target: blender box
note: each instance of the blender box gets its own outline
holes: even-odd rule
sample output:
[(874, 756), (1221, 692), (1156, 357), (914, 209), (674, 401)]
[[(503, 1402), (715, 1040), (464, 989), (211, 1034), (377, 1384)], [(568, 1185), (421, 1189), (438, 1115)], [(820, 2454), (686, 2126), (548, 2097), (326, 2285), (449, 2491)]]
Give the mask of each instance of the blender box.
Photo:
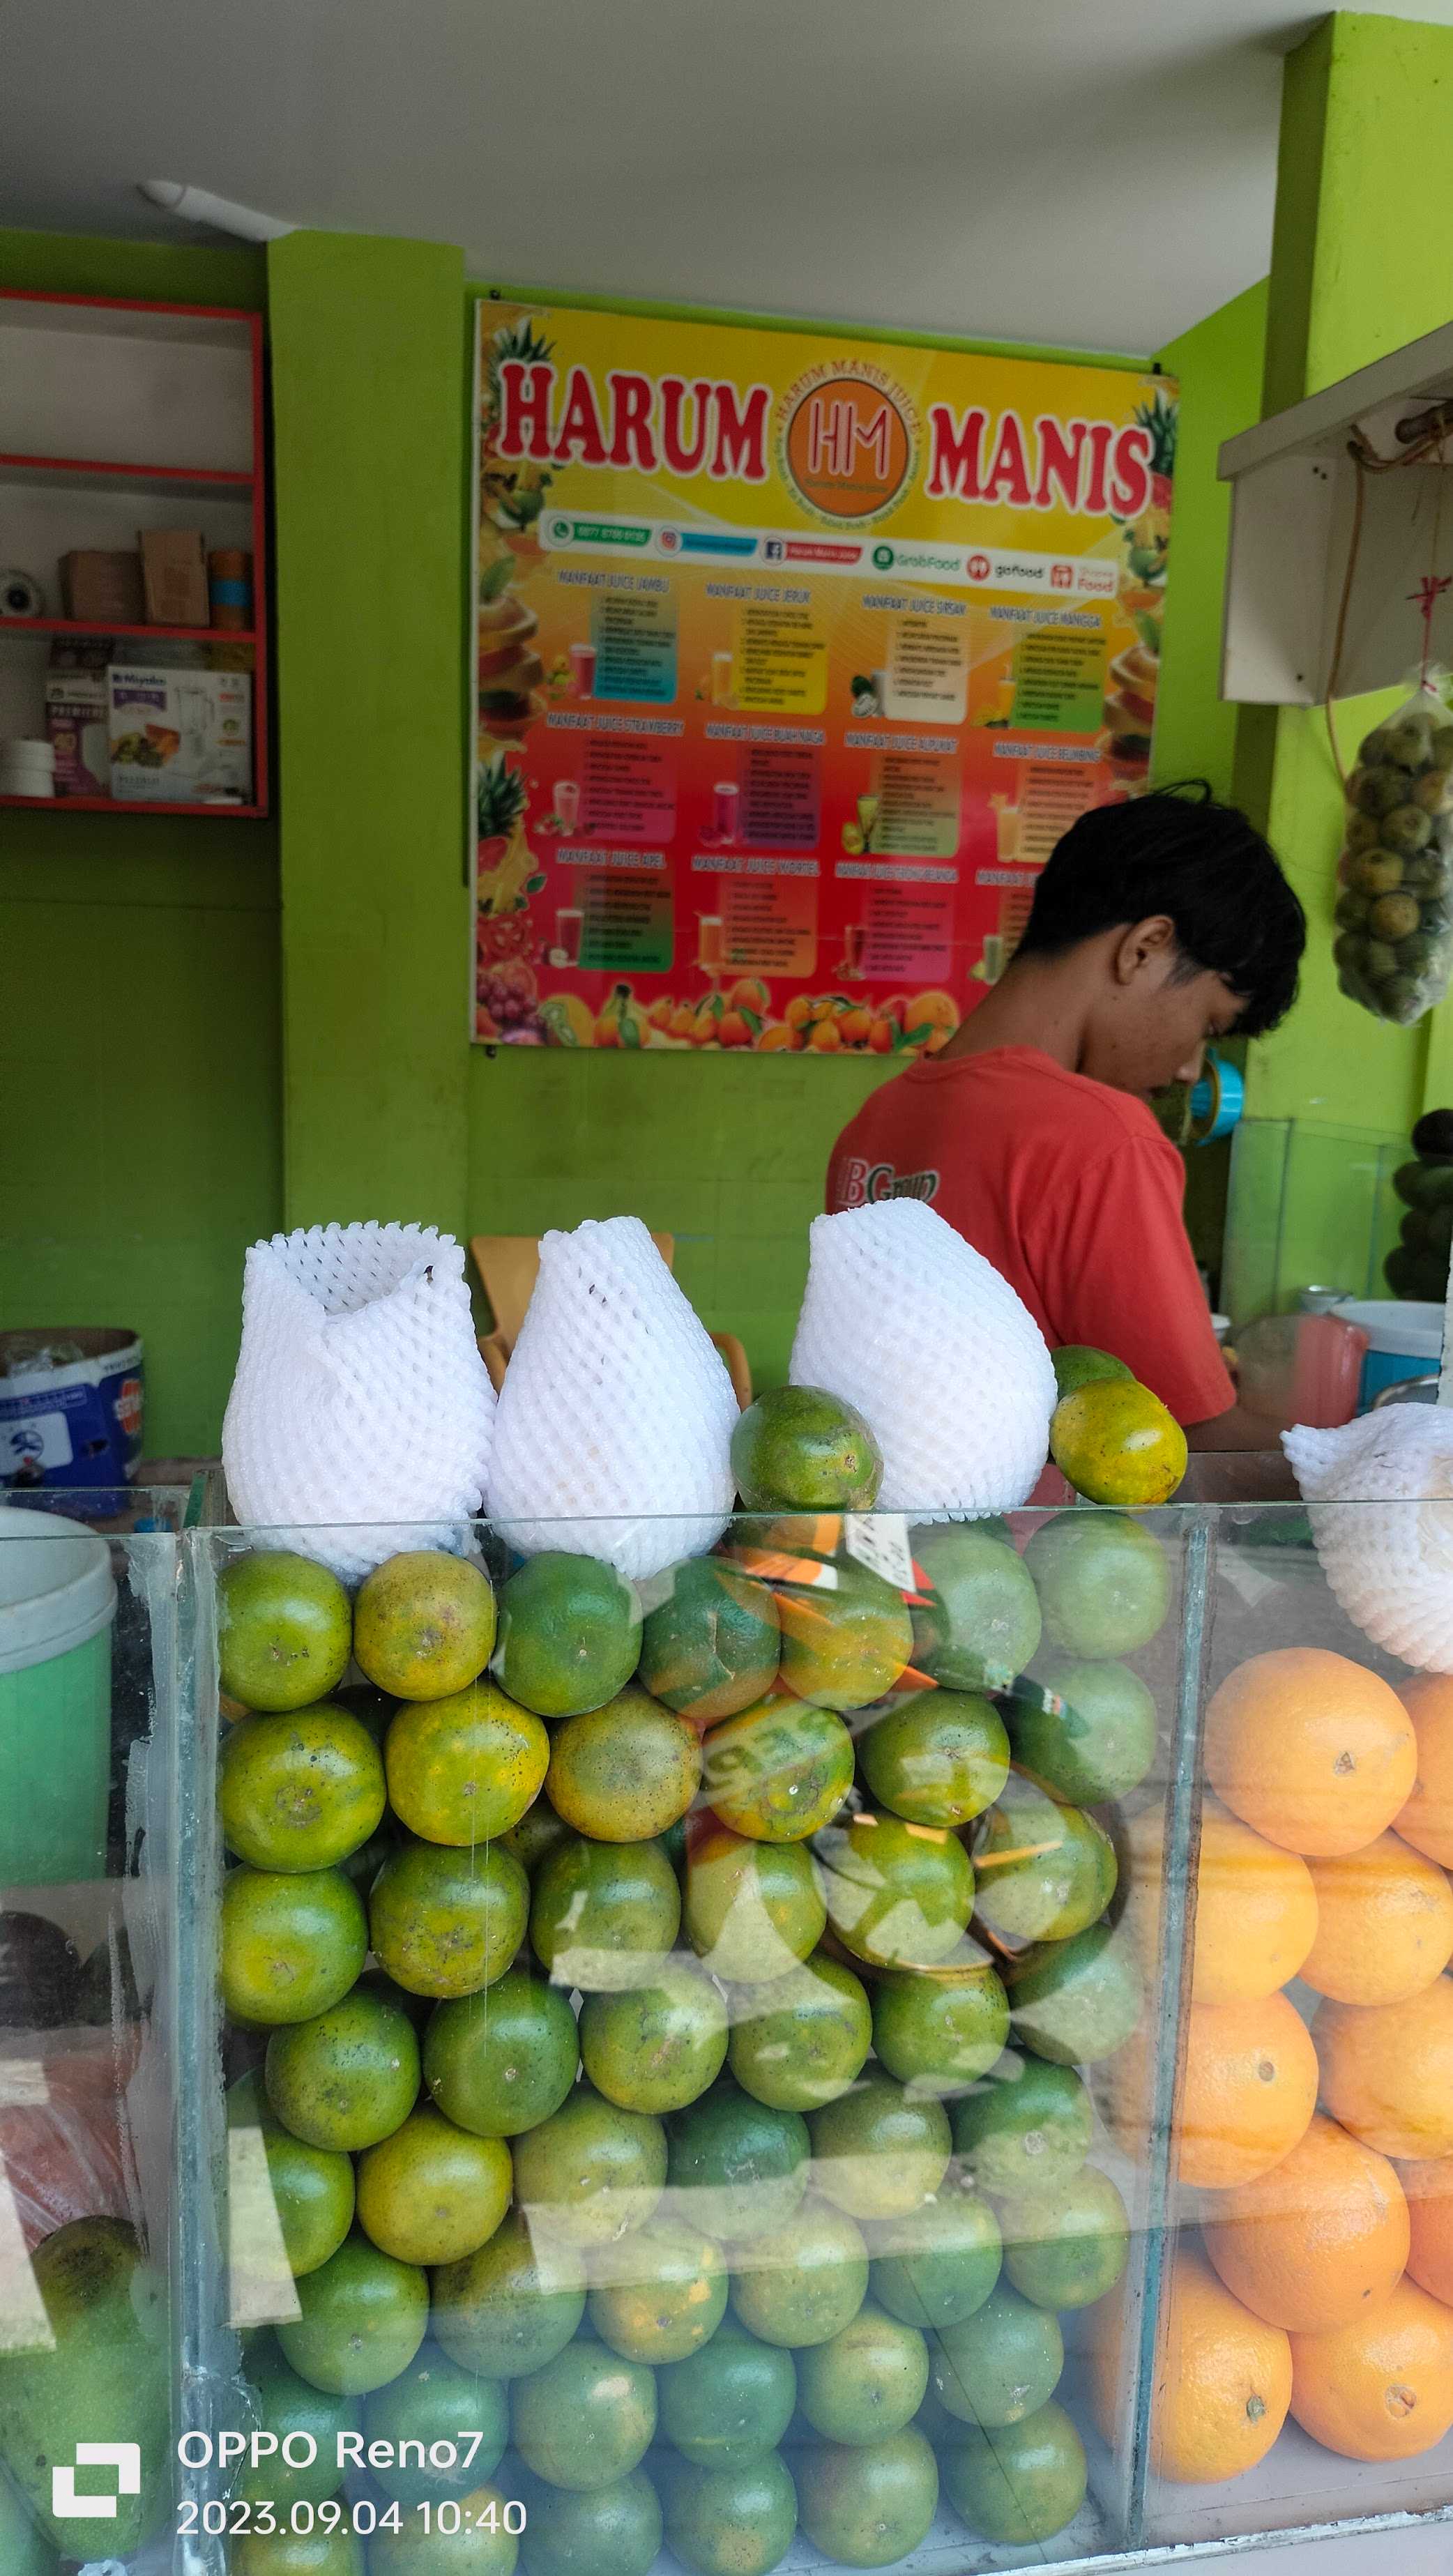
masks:
[(112, 664), (109, 671), (109, 747), (111, 794), (119, 801), (248, 802), (251, 789), (252, 677), (242, 672)]
[(55, 754), (55, 791), (57, 796), (107, 796), (110, 792), (109, 741), (109, 680), (106, 666), (95, 667), (50, 668), (45, 679), (46, 732)]

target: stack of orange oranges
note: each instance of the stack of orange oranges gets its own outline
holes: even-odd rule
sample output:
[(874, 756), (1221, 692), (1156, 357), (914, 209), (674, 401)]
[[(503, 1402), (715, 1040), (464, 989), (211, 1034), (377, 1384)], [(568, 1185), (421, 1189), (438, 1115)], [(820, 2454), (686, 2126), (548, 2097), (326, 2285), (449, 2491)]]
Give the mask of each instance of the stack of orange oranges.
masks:
[[(1453, 1975), (1453, 1677), (1423, 1677), (1398, 1690), (1372, 1672), (1327, 1650), (1294, 1648), (1258, 1655), (1227, 1676), (1207, 1709), (1204, 1804), (1191, 1957), (1191, 2003), (1173, 2143), (1176, 2174), (1199, 2193), (1203, 2253), (1182, 2239), (1172, 2267), (1156, 2392), (1152, 2449), (1159, 2474), (1180, 2482), (1219, 2482), (1251, 2469), (1273, 2445), (1288, 2414), (1326, 2448), (1357, 2461), (1396, 2461), (1430, 2450), (1453, 2426)], [(1130, 1925), (1148, 1953), (1156, 1941), (1164, 1843), (1159, 1815), (1134, 1825)], [(1150, 2058), (1137, 2039), (1112, 2067), (1111, 2118), (1132, 2152), (1145, 2140)], [(1108, 2301), (1095, 2352), (1099, 2415), (1108, 2426), (1117, 2400), (1121, 2318)], [(1283, 1989), (1296, 1978), (1305, 1990), (1300, 2011)]]

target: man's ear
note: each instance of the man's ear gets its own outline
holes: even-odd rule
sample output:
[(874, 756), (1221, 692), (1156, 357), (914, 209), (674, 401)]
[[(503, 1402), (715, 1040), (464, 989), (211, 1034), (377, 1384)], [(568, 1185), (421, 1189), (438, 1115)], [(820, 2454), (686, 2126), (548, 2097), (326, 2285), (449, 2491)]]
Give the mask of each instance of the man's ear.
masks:
[(1164, 963), (1176, 953), (1178, 945), (1175, 926), (1170, 917), (1162, 914), (1148, 917), (1129, 926), (1123, 933), (1112, 954), (1112, 971), (1118, 984), (1127, 985), (1148, 968)]

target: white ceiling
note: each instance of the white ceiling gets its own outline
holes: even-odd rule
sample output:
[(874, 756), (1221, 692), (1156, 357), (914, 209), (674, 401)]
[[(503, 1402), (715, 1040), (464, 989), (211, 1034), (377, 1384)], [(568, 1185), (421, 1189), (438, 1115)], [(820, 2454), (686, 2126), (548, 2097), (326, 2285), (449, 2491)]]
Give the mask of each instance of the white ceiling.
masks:
[[(1281, 53), (1315, 21), (1289, 0), (123, 0), (0, 0), (0, 219), (16, 224), (162, 238), (200, 238), (135, 198), (136, 179), (176, 178), (306, 224), (458, 241), (478, 278), (1088, 346), (1149, 351), (1264, 273), (1269, 259)], [(1391, 14), (1453, 24), (1453, 0), (1410, 0)]]

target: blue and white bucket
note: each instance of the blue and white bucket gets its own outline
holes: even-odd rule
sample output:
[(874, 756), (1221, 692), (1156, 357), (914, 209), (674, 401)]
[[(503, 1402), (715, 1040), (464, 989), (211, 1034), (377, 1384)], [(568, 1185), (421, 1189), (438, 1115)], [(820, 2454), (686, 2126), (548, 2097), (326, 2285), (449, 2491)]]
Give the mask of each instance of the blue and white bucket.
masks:
[(1385, 1298), (1364, 1301), (1342, 1300), (1329, 1310), (1368, 1334), (1359, 1393), (1359, 1411), (1366, 1412), (1383, 1389), (1399, 1381), (1438, 1374), (1441, 1360), (1444, 1308), (1440, 1303)]
[(18, 1491), (51, 1485), (67, 1489), (120, 1487), (132, 1479), (141, 1455), (145, 1380), (143, 1345), (134, 1332), (123, 1328), (57, 1327), (0, 1333), (0, 1487)]

